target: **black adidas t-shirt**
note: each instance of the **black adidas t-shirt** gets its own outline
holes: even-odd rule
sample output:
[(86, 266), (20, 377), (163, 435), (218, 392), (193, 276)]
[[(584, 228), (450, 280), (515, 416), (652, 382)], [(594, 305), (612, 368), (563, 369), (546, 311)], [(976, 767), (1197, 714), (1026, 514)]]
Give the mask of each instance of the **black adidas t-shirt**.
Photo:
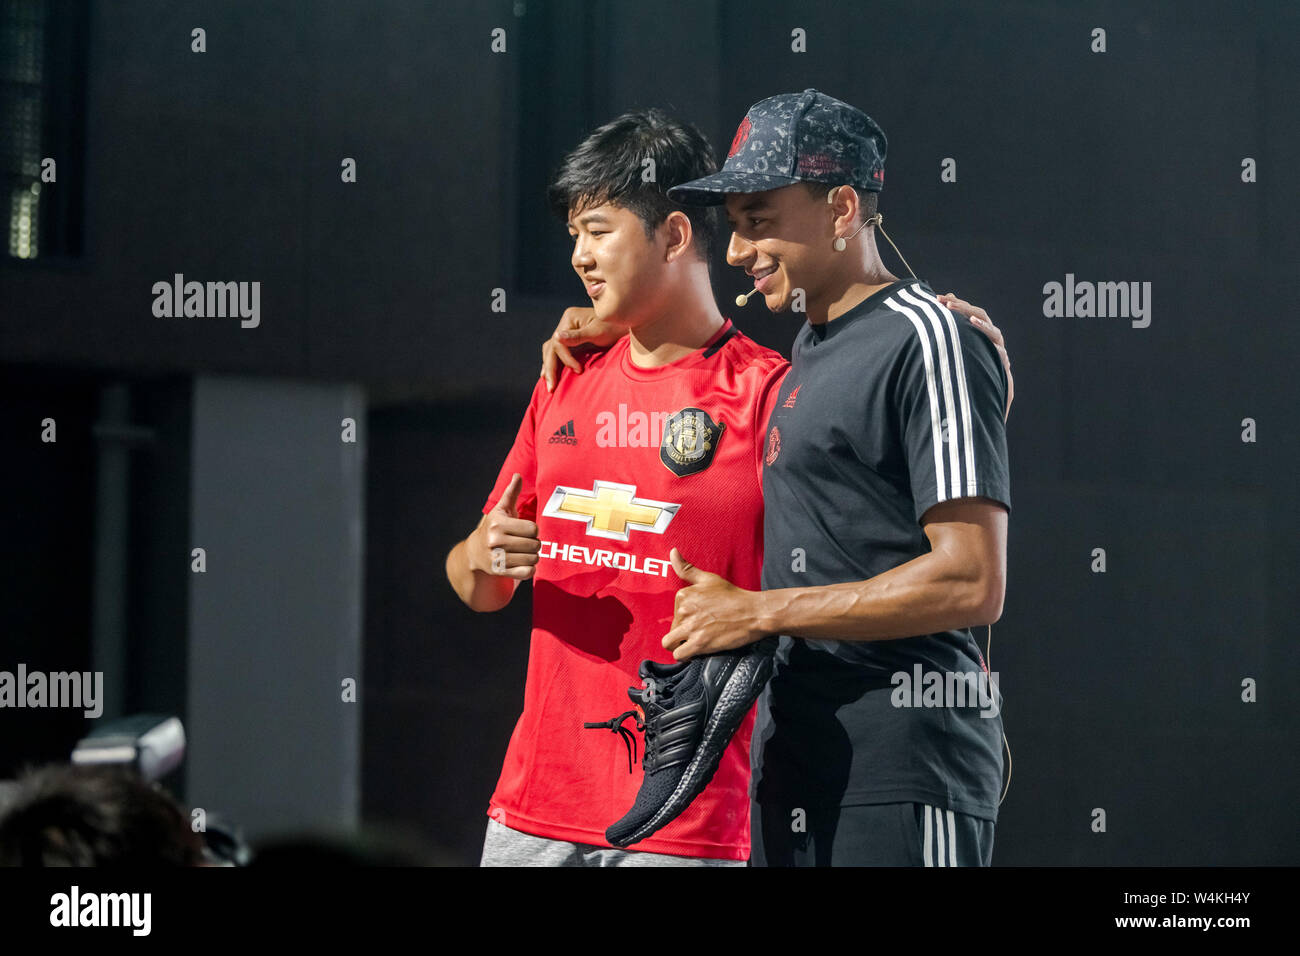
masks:
[[(942, 307), (926, 283), (911, 279), (892, 283), (840, 317), (817, 327), (806, 322), (793, 345), (792, 362), (769, 421), (763, 479), (765, 518), (764, 590), (866, 580), (931, 550), (919, 519), (934, 503), (976, 495), (1010, 505), (1004, 412), (1008, 384), (996, 347), (969, 320)], [(760, 699), (753, 738), (754, 792), (758, 800), (787, 808), (919, 801), (995, 821), (1003, 771), (1001, 696), (984, 676), (984, 698), (978, 695), (985, 664), (969, 629), (883, 641), (834, 641), (781, 637), (773, 678)]]

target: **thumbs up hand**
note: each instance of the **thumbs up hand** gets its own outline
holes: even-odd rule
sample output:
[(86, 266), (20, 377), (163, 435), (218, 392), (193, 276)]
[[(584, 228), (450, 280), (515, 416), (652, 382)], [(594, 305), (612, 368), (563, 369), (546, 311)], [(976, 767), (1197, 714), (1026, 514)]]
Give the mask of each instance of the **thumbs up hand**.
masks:
[(537, 523), (518, 517), (518, 500), (522, 483), (522, 477), (516, 472), (498, 502), (482, 519), (479, 526), (470, 537), (469, 559), (471, 568), (477, 571), (524, 580), (532, 578), (539, 559), (540, 543)]
[(733, 649), (758, 641), (766, 634), (760, 623), (762, 592), (750, 591), (737, 587), (719, 575), (703, 570), (688, 562), (677, 548), (670, 550), (670, 559), (675, 572), (688, 584), (675, 594), (673, 625), (662, 641), (665, 648), (673, 651), (674, 658), (679, 661), (698, 655)]
[(501, 510), (510, 518), (518, 518), (517, 507), (518, 499), (522, 484), (521, 476), (516, 472), (493, 510)]

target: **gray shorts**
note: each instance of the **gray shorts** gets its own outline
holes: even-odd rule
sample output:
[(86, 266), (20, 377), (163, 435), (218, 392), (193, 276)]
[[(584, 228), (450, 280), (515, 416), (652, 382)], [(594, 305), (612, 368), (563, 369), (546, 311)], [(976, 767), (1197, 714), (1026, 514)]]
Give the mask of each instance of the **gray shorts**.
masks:
[(489, 818), (480, 867), (520, 866), (565, 866), (569, 867), (626, 866), (733, 866), (746, 867), (747, 861), (683, 856), (621, 849), (556, 840), (524, 833), (510, 828), (493, 819)]

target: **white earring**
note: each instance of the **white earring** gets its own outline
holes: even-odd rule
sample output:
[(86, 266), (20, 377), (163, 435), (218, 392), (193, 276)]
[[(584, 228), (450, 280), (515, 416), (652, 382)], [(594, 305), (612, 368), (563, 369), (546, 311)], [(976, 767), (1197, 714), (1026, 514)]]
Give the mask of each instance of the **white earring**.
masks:
[(845, 239), (842, 237), (838, 237), (834, 240), (833, 247), (837, 252), (841, 252), (845, 250), (847, 244)]

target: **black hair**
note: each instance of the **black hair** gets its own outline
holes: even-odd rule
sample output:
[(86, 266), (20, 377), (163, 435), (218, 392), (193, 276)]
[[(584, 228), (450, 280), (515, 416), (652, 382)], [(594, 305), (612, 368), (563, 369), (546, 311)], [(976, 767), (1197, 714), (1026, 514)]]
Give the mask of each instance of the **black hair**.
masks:
[[(720, 230), (716, 207), (679, 204), (668, 198), (667, 190), (676, 185), (710, 175), (719, 169), (712, 147), (695, 126), (678, 121), (658, 108), (629, 111), (595, 130), (565, 157), (548, 191), (548, 203), (559, 218), (566, 221), (572, 210), (611, 202), (638, 215), (649, 239), (672, 211), (681, 211), (690, 219), (697, 254), (711, 266)], [(647, 159), (653, 160), (654, 179), (649, 182), (643, 180)]]
[[(879, 191), (863, 189), (856, 189), (859, 199), (859, 222), (864, 222), (876, 213), (878, 208)], [(823, 201), (832, 188), (843, 184), (836, 184), (814, 181), (803, 181), (802, 184), (814, 199), (819, 199)]]
[(18, 780), (0, 815), (0, 866), (125, 866), (196, 865), (203, 861), (201, 838), (193, 832), (184, 811), (168, 794), (124, 768), (56, 764), (28, 771)]

